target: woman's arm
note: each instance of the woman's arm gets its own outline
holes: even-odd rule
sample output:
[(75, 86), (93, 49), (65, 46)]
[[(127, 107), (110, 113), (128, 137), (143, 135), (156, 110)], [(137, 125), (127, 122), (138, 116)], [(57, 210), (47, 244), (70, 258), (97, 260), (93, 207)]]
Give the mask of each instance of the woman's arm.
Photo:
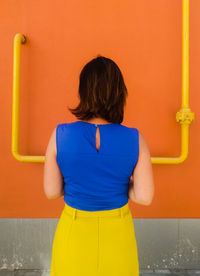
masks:
[(153, 199), (154, 195), (154, 182), (153, 175), (151, 158), (149, 150), (143, 134), (139, 132), (139, 153), (138, 160), (130, 180), (130, 186), (129, 196), (131, 200), (139, 204), (146, 205), (150, 205)]
[(45, 156), (44, 173), (44, 185), (43, 183), (45, 195), (49, 199), (55, 199), (60, 197), (64, 195), (64, 181), (63, 176), (57, 163), (56, 158), (57, 151), (56, 146), (56, 128), (55, 128), (50, 138), (47, 148)]
[(135, 193), (134, 191), (134, 187), (133, 176), (131, 176), (130, 179), (128, 189), (128, 198), (132, 200), (134, 202), (141, 205), (145, 205), (147, 206), (151, 204), (147, 204), (147, 202), (140, 200), (136, 199)]

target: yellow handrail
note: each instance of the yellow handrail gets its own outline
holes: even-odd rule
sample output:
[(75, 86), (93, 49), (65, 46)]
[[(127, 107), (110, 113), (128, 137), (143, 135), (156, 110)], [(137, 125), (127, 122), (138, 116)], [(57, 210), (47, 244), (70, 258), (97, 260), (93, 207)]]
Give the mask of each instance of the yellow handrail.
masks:
[[(189, 125), (194, 119), (194, 113), (190, 111), (189, 104), (189, 0), (182, 0), (182, 105), (180, 110), (176, 114), (176, 121), (181, 124), (181, 153), (179, 157), (152, 157), (151, 159), (152, 163), (163, 164), (177, 164), (182, 162), (186, 159), (188, 154), (189, 132)], [(26, 43), (26, 39), (23, 34), (17, 33), (14, 38), (13, 77), (13, 97), (12, 120), (12, 153), (14, 157), (18, 160), (22, 162), (45, 162), (45, 156), (34, 156), (20, 155), (18, 151), (19, 124), (19, 112), (20, 78), (20, 56), (21, 44)]]

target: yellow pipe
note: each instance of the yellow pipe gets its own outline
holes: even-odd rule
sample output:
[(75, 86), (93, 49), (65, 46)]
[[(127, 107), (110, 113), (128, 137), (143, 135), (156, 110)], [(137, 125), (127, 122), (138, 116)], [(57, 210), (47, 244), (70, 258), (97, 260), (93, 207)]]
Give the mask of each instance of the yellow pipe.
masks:
[(167, 164), (175, 164), (182, 163), (186, 159), (188, 155), (189, 133), (189, 125), (194, 119), (194, 113), (190, 111), (189, 104), (189, 0), (182, 0), (182, 105), (180, 110), (176, 114), (176, 121), (181, 124), (181, 153), (179, 157), (151, 157), (152, 163)]
[(12, 116), (12, 153), (14, 157), (18, 160), (22, 162), (44, 162), (46, 157), (42, 156), (31, 156), (23, 155), (19, 154), (18, 148), (19, 136), (19, 112), (20, 92), (20, 56), (21, 44), (22, 44), (26, 43), (26, 39), (24, 35), (23, 35), (19, 33), (17, 34), (16, 34), (14, 39), (13, 62), (13, 95)]
[[(179, 157), (152, 157), (151, 159), (152, 163), (159, 164), (177, 164), (182, 162), (186, 159), (188, 154), (189, 134), (189, 125), (194, 119), (194, 113), (190, 111), (189, 104), (189, 0), (182, 0), (182, 102), (181, 109), (176, 114), (176, 121), (181, 124), (181, 153)], [(20, 54), (21, 44), (25, 44), (26, 40), (25, 36), (21, 34), (16, 34), (14, 39), (14, 43), (13, 74), (13, 98), (12, 121), (12, 153), (14, 157), (18, 160), (22, 162), (45, 162), (45, 156), (32, 156), (20, 155), (18, 151), (19, 124), (19, 115), (20, 83)]]

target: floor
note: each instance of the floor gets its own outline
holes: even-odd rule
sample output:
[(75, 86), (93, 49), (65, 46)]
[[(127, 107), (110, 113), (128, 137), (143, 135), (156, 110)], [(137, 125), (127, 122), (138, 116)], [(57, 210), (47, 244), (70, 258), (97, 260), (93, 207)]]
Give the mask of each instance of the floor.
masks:
[(195, 275), (194, 276), (198, 275), (200, 276), (200, 270), (156, 270), (152, 271), (148, 270), (144, 270), (142, 271), (141, 271), (139, 276), (155, 276), (153, 275), (158, 276), (191, 276)]
[[(194, 276), (192, 275), (196, 276), (196, 275), (200, 276), (200, 270), (153, 270), (155, 271), (149, 270), (141, 270), (139, 276)], [(0, 270), (0, 276), (49, 276), (50, 274), (50, 272), (48, 271), (34, 270), (16, 270), (12, 271), (6, 270)]]

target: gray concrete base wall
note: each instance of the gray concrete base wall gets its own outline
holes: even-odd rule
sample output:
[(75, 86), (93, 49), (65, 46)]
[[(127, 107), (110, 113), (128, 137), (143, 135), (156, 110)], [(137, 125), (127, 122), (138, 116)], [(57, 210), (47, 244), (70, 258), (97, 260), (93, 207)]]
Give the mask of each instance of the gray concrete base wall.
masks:
[[(135, 229), (135, 233), (138, 247), (138, 252), (140, 271), (149, 271), (149, 273), (154, 270), (159, 271), (176, 271), (188, 269), (193, 271), (200, 270), (200, 219), (133, 219)], [(0, 276), (3, 273), (11, 273), (15, 270), (21, 271), (30, 270), (29, 274), (25, 274), (31, 276), (36, 275), (49, 276), (52, 245), (58, 219), (0, 219)], [(197, 275), (194, 271), (191, 275)], [(16, 275), (26, 275), (24, 274), (15, 274)]]

